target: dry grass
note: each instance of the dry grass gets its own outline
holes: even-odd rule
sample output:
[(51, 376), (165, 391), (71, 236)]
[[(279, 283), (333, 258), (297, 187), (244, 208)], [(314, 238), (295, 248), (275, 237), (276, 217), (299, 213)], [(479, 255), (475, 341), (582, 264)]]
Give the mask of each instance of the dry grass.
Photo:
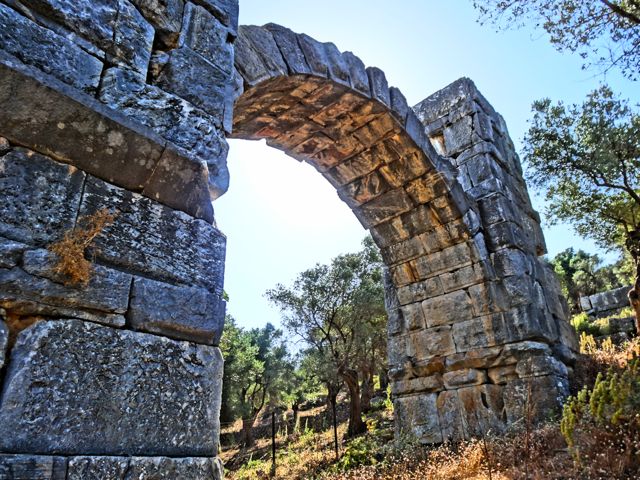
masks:
[[(620, 475), (621, 467), (631, 451), (640, 448), (638, 444), (624, 446), (603, 428), (589, 432), (589, 438), (585, 439), (584, 448), (594, 454), (590, 457), (574, 458), (560, 430), (558, 421), (533, 428), (530, 432), (516, 430), (502, 437), (493, 437), (431, 447), (419, 445), (410, 441), (392, 442), (375, 430), (366, 434), (368, 438), (360, 442), (366, 449), (367, 464), (351, 468), (343, 468), (344, 461), (336, 462), (333, 455), (331, 429), (315, 435), (312, 431), (279, 441), (278, 466), (275, 477), (270, 475), (269, 440), (261, 440), (251, 460), (234, 472), (227, 472), (227, 478), (234, 480), (246, 480), (274, 478), (286, 480), (310, 479), (333, 480), (478, 480), (609, 480), (635, 477)], [(585, 384), (592, 386), (597, 374), (611, 368), (622, 370), (634, 355), (640, 353), (640, 337), (620, 347), (597, 346), (588, 353), (582, 355), (576, 368)], [(348, 443), (342, 450), (343, 458), (349, 455)], [(347, 426), (343, 422), (340, 426), (341, 437)], [(390, 411), (382, 411), (379, 416), (390, 416)]]
[(91, 215), (80, 218), (76, 227), (66, 232), (61, 240), (50, 245), (47, 249), (56, 255), (57, 260), (52, 269), (53, 273), (62, 276), (66, 285), (86, 285), (90, 281), (92, 270), (92, 263), (85, 258), (85, 252), (97, 235), (98, 235), (116, 219), (114, 214), (103, 208)]

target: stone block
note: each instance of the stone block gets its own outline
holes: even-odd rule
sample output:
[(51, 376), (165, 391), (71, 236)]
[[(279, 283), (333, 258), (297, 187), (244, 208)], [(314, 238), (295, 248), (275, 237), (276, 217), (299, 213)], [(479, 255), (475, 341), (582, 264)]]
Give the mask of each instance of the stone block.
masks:
[(438, 277), (434, 277), (423, 281), (417, 282), (398, 288), (397, 293), (400, 304), (404, 305), (415, 301), (419, 301), (444, 294), (440, 278)]
[(91, 277), (87, 285), (63, 285), (66, 279), (52, 271), (56, 257), (45, 249), (28, 251), (24, 253), (22, 265), (11, 269), (0, 269), (0, 306), (19, 314), (26, 315), (32, 314), (63, 315), (119, 326), (124, 326), (123, 313), (127, 311), (131, 282), (131, 275), (98, 265), (93, 265)]
[(368, 97), (370, 94), (370, 88), (368, 75), (364, 64), (361, 59), (351, 52), (344, 52), (342, 55), (349, 69), (349, 75), (351, 80), (352, 88), (355, 90)]
[(119, 0), (117, 15), (114, 24), (114, 32), (113, 43), (106, 48), (107, 58), (113, 63), (133, 70), (145, 78), (148, 69), (155, 33), (154, 29), (145, 19), (129, 0)]
[(184, 5), (184, 0), (130, 0), (139, 10), (144, 17), (154, 28), (159, 39), (167, 49), (175, 48), (178, 43), (179, 34), (182, 24)]
[(439, 393), (437, 399), (437, 413), (442, 433), (443, 441), (457, 441), (465, 438), (465, 426), (463, 421), (460, 403), (458, 395), (458, 390), (444, 391)]
[[(183, 211), (194, 217), (205, 220), (209, 223), (214, 223), (214, 215), (211, 196), (210, 170), (204, 161), (191, 157), (189, 153), (175, 146), (167, 146), (159, 159), (155, 169), (142, 190), (144, 196), (158, 201), (171, 208)], [(213, 196), (220, 194), (220, 192), (214, 192)]]
[[(86, 172), (131, 190), (141, 191), (152, 175), (165, 148), (165, 140), (141, 124), (104, 105), (93, 98), (7, 56), (0, 51), (0, 103), (4, 106), (0, 111), (0, 133), (16, 144), (26, 145), (57, 160), (76, 166)], [(176, 161), (178, 171), (184, 164)], [(176, 192), (173, 197), (180, 197)]]
[(26, 455), (0, 454), (0, 480), (67, 480), (67, 458), (60, 456)]
[(222, 369), (222, 358), (218, 348), (175, 341), (147, 334), (114, 329), (76, 320), (55, 320), (37, 323), (20, 334), (12, 352), (12, 361), (6, 374), (0, 413), (0, 449), (6, 451), (52, 453), (74, 455), (90, 452), (97, 455), (215, 456), (217, 450)]
[(112, 44), (114, 36), (114, 27), (117, 17), (119, 0), (79, 0), (71, 2), (64, 0), (29, 0), (29, 6), (38, 12), (64, 26), (68, 29), (96, 45), (103, 50), (107, 50)]
[(144, 278), (136, 277), (133, 284), (127, 317), (133, 329), (165, 336), (172, 338), (210, 345), (218, 345), (224, 324), (225, 304), (222, 299), (202, 288), (172, 285)]
[(405, 323), (405, 329), (408, 330), (424, 329), (426, 326), (423, 311), (419, 302), (400, 307)]
[(163, 91), (156, 87), (145, 84), (143, 80), (130, 72), (122, 69), (112, 68), (107, 71), (103, 78), (100, 94), (100, 100), (110, 107), (120, 111), (146, 125), (167, 140), (189, 152), (195, 157), (201, 159), (207, 163), (209, 169), (210, 191), (213, 200), (228, 190), (229, 176), (226, 161), (228, 146), (225, 139), (221, 135), (222, 117), (214, 117), (195, 107), (188, 102), (172, 94)]
[(108, 479), (130, 478), (140, 480), (172, 480), (176, 479), (185, 480), (223, 480), (223, 466), (218, 458), (196, 457), (177, 458), (165, 457), (149, 457), (79, 456), (69, 458), (67, 480)]
[(461, 119), (455, 123), (445, 128), (443, 132), (446, 152), (446, 156), (452, 156), (469, 147), (472, 142), (472, 118), (468, 116)]
[(554, 375), (566, 378), (568, 377), (568, 371), (566, 366), (560, 361), (551, 356), (534, 356), (522, 359), (516, 364), (516, 372), (519, 378), (537, 377), (547, 375)]
[(467, 243), (459, 243), (443, 250), (420, 258), (415, 261), (416, 269), (421, 278), (428, 278), (434, 275), (458, 269), (471, 264), (478, 259)]
[(238, 0), (194, 0), (194, 3), (198, 4), (206, 8), (233, 32), (238, 31), (238, 21), (239, 9)]
[(297, 35), (289, 29), (273, 23), (270, 23), (264, 26), (272, 35), (289, 69), (289, 74), (293, 75), (300, 74), (310, 74), (311, 70), (306, 61), (304, 54), (299, 45), (297, 39)]
[(202, 109), (220, 122), (223, 117), (226, 104), (232, 101), (229, 91), (231, 78), (229, 73), (224, 72), (213, 65), (188, 47), (181, 47), (170, 52), (167, 62), (163, 65), (153, 82), (165, 92), (170, 92)]
[(437, 374), (426, 377), (421, 377), (405, 380), (397, 380), (392, 383), (391, 390), (393, 395), (402, 395), (421, 392), (433, 392), (443, 390), (443, 384), (442, 375)]
[(15, 57), (25, 64), (31, 65), (49, 74), (74, 87), (93, 94), (97, 88), (103, 66), (102, 62), (93, 56), (87, 53), (69, 40), (29, 20), (12, 9), (0, 3), (0, 49)]
[(446, 362), (447, 370), (455, 370), (469, 368), (487, 368), (493, 365), (494, 362), (498, 357), (503, 349), (499, 347), (486, 347), (468, 351), (464, 353), (457, 353), (446, 357)]
[(187, 47), (203, 57), (208, 62), (225, 74), (224, 78), (229, 78), (233, 67), (233, 45), (229, 42), (228, 31), (212, 14), (202, 7), (188, 2), (185, 9), (183, 24), (180, 40), (180, 46)]
[(487, 373), (490, 380), (493, 384), (505, 384), (519, 378), (516, 372), (516, 364), (501, 366), (490, 368)]
[(94, 241), (90, 252), (100, 261), (134, 273), (138, 273), (156, 280), (204, 287), (218, 296), (222, 296), (226, 240), (222, 233), (213, 226), (202, 220), (195, 219), (182, 212), (170, 209), (145, 197), (124, 190), (92, 177), (88, 177), (80, 210), (80, 215), (89, 215), (103, 208), (116, 212), (114, 223), (106, 228)]
[(471, 387), (458, 389), (458, 394), (467, 435), (474, 437), (482, 437), (492, 434), (494, 435), (502, 433), (505, 427), (503, 420), (504, 401), (503, 400), (503, 387), (498, 385), (480, 385)]
[(425, 300), (422, 303), (422, 307), (427, 326), (433, 327), (461, 322), (471, 319), (473, 316), (471, 301), (468, 294), (463, 290), (454, 292)]
[(403, 436), (409, 436), (424, 444), (441, 443), (443, 440), (438, 420), (438, 410), (436, 406), (437, 394), (433, 393), (396, 398), (394, 401), (394, 409), (396, 416), (400, 421), (395, 422), (396, 438)]
[(61, 238), (65, 231), (73, 228), (80, 201), (80, 197), (86, 174), (74, 167), (55, 162), (45, 157), (24, 149), (16, 148), (0, 158), (0, 196), (3, 200), (0, 210), (0, 235), (18, 242), (41, 246)]
[(407, 338), (407, 345), (406, 354), (418, 361), (432, 358), (436, 356), (444, 356), (455, 353), (455, 345), (453, 341), (452, 333), (450, 327), (436, 327), (411, 333)]
[(534, 270), (532, 258), (520, 250), (512, 248), (506, 248), (491, 254), (491, 260), (493, 263), (497, 272), (503, 276), (510, 276), (532, 274)]
[(366, 70), (368, 75), (370, 90), (370, 95), (372, 99), (376, 100), (389, 107), (391, 107), (391, 102), (388, 84), (386, 77), (383, 71), (375, 67), (368, 67)]
[(410, 198), (404, 190), (400, 188), (392, 190), (355, 209), (354, 213), (364, 227), (369, 228), (389, 220), (394, 217), (412, 210), (414, 206)]
[(23, 252), (29, 249), (29, 246), (23, 243), (13, 241), (0, 236), (0, 268), (11, 268), (18, 265), (22, 256)]
[(507, 423), (524, 422), (528, 413), (532, 422), (548, 421), (558, 416), (562, 405), (569, 393), (569, 386), (566, 378), (550, 375), (552, 376), (533, 377), (524, 379), (514, 380), (504, 385), (503, 398)]
[(128, 0), (80, 0), (72, 2), (64, 0), (31, 0), (28, 5), (38, 12), (62, 25), (69, 30), (77, 34), (106, 53), (111, 62), (132, 68), (140, 74), (144, 75), (148, 64), (154, 32), (152, 27), (140, 14)]
[(8, 328), (4, 322), (4, 321), (0, 320), (0, 371), (5, 363), (7, 349), (8, 345), (9, 333)]
[[(481, 316), (504, 311), (508, 309), (510, 305), (508, 298), (504, 291), (501, 284), (497, 282), (487, 282), (468, 287), (468, 293), (471, 300), (472, 308), (474, 316)], [(503, 278), (503, 284), (507, 279), (514, 277)]]
[(454, 389), (462, 387), (462, 386), (477, 385), (487, 382), (487, 375), (485, 371), (471, 368), (466, 368), (466, 369), (451, 371), (444, 374), (443, 379), (446, 389)]

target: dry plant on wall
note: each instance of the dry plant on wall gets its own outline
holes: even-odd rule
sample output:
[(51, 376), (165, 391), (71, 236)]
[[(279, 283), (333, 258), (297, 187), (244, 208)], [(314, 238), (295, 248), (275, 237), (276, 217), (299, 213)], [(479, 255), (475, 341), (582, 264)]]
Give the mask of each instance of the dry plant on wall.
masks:
[(80, 217), (75, 228), (68, 230), (62, 239), (50, 245), (47, 249), (57, 256), (56, 262), (52, 268), (53, 274), (63, 276), (65, 285), (87, 285), (91, 277), (92, 265), (85, 257), (85, 251), (94, 239), (98, 235), (115, 220), (117, 214), (111, 213), (108, 209), (103, 208), (90, 215)]

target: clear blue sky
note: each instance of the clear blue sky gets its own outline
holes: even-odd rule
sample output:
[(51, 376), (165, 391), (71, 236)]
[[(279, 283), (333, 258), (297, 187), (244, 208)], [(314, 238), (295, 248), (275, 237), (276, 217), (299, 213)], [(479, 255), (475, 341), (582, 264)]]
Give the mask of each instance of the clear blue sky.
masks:
[[(627, 82), (614, 71), (605, 78), (596, 71), (582, 71), (579, 57), (567, 53), (561, 54), (552, 49), (544, 32), (532, 30), (496, 32), (494, 26), (478, 24), (470, 0), (407, 0), (394, 2), (378, 0), (325, 0), (317, 2), (285, 0), (240, 0), (240, 23), (261, 25), (273, 22), (307, 34), (320, 41), (335, 43), (341, 51), (351, 50), (369, 66), (377, 66), (385, 72), (390, 84), (400, 88), (411, 106), (462, 76), (470, 77), (484, 95), (505, 118), (512, 137), (518, 149), (526, 129), (532, 101), (544, 97), (571, 102), (581, 102), (587, 93), (605, 80), (619, 92), (637, 102), (640, 98), (640, 83)], [(214, 203), (218, 225), (228, 238), (225, 287), (230, 296), (228, 310), (242, 326), (260, 326), (268, 322), (279, 324), (279, 312), (266, 301), (263, 293), (277, 283), (291, 284), (297, 273), (318, 263), (325, 263), (338, 254), (357, 250), (366, 233), (346, 205), (339, 200), (334, 190), (315, 170), (262, 143), (236, 140), (230, 142), (229, 164), (231, 183), (228, 193)], [(549, 254), (553, 255), (570, 246), (596, 252), (596, 246), (575, 236), (568, 226), (549, 228), (544, 225)], [(534, 196), (534, 204), (540, 212), (543, 208)]]

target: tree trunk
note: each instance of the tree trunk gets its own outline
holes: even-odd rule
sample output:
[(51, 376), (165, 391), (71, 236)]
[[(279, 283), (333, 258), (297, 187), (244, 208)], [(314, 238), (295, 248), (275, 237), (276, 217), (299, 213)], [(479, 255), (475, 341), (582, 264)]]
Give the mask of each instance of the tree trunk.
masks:
[(387, 392), (386, 391), (389, 384), (389, 380), (387, 366), (382, 367), (379, 372), (380, 383), (380, 387), (383, 392)]
[(350, 438), (358, 435), (366, 431), (366, 426), (362, 420), (360, 398), (360, 392), (357, 371), (350, 369), (345, 369), (339, 372), (345, 382), (349, 390), (350, 402), (349, 421), (347, 433), (347, 437)]
[(362, 411), (366, 413), (371, 410), (371, 399), (373, 396), (374, 391), (374, 387), (373, 370), (368, 368), (362, 370), (363, 379), (362, 380), (360, 399)]
[(298, 426), (299, 416), (299, 405), (298, 403), (294, 403), (292, 404), (293, 418), (293, 431), (296, 432), (299, 430), (299, 424)]
[(246, 448), (252, 447), (255, 443), (252, 430), (256, 417), (257, 416), (255, 416), (248, 418), (242, 418), (242, 445)]
[(635, 319), (636, 333), (640, 336), (640, 259), (633, 258), (636, 265), (636, 273), (634, 285), (632, 289), (628, 293), (628, 297), (635, 314)]

